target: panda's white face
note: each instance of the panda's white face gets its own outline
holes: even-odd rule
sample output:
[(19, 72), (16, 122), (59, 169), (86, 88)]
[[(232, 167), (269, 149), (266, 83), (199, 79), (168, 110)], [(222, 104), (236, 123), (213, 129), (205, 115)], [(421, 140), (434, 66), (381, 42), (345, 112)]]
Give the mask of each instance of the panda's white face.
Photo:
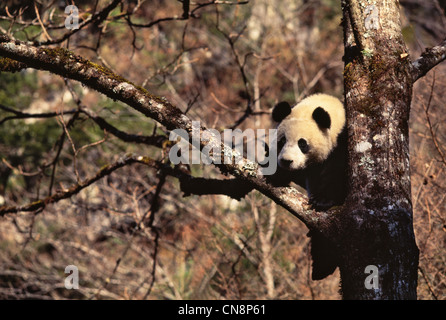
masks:
[(334, 147), (332, 142), (327, 132), (321, 131), (316, 124), (306, 120), (290, 118), (292, 119), (282, 121), (278, 128), (277, 146), (278, 150), (278, 162), (280, 167), (289, 170), (297, 170), (305, 168), (314, 163), (319, 163), (325, 161)]
[(279, 122), (277, 129), (277, 142), (278, 163), (280, 167), (290, 170), (297, 170), (306, 168), (312, 164), (324, 162), (337, 145), (337, 137), (341, 132), (345, 124), (345, 112), (342, 103), (336, 98), (323, 94), (318, 94), (308, 97), (292, 108), (286, 103), (279, 103), (273, 111), (273, 117), (276, 122)]

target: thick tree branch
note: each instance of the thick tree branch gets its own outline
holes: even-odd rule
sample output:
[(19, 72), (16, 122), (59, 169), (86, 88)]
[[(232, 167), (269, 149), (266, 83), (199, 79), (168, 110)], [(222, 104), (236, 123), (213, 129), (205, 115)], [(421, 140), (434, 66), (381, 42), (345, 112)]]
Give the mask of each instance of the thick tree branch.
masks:
[(0, 73), (1, 71), (10, 72), (17, 72), (27, 68), (28, 67), (24, 64), (8, 58), (0, 58)]
[(419, 58), (412, 63), (413, 69), (412, 68), (413, 80), (414, 82), (425, 75), (429, 71), (438, 64), (446, 59), (446, 38), (438, 45), (426, 50)]
[[(23, 63), (32, 68), (49, 71), (55, 74), (78, 81), (98, 91), (112, 99), (121, 101), (136, 110), (164, 125), (167, 130), (182, 129), (188, 133), (190, 140), (192, 137), (192, 120), (165, 99), (150, 94), (147, 90), (132, 83), (104, 67), (93, 63), (78, 56), (67, 50), (59, 48), (54, 49), (34, 47), (19, 41), (14, 41), (3, 35), (0, 39), (0, 55)], [(292, 187), (274, 187), (268, 184), (266, 179), (261, 175), (259, 165), (243, 158), (238, 163), (228, 164), (221, 160), (222, 164), (214, 164), (225, 174), (230, 174), (245, 183), (249, 183), (256, 189), (286, 209), (306, 224), (310, 228), (314, 228), (321, 231), (328, 229), (332, 216), (324, 212), (317, 212), (311, 209), (308, 203), (308, 198)], [(207, 135), (207, 139), (201, 139), (200, 148), (207, 146), (224, 150), (221, 155), (234, 159), (241, 156), (217, 139), (207, 134), (205, 127), (200, 126), (200, 137)]]

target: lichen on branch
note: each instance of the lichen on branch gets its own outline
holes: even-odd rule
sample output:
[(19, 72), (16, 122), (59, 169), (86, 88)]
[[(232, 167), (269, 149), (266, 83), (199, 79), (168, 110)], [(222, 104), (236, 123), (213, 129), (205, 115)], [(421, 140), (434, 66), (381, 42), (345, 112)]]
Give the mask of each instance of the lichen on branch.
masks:
[(446, 39), (437, 45), (431, 48), (425, 50), (419, 58), (412, 63), (413, 68), (412, 72), (413, 76), (413, 80), (414, 82), (420, 78), (427, 74), (427, 72), (440, 63), (446, 59)]

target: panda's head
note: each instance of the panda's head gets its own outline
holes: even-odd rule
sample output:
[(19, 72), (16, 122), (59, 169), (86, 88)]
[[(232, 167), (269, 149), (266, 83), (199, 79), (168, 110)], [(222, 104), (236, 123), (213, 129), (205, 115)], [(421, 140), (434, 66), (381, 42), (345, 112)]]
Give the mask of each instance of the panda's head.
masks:
[(290, 170), (297, 170), (306, 168), (313, 164), (322, 163), (326, 160), (337, 144), (337, 139), (345, 124), (345, 113), (343, 105), (337, 98), (323, 94), (317, 94), (308, 97), (292, 108), (288, 103), (284, 102), (277, 104), (273, 111), (273, 120), (278, 122), (277, 133), (277, 143), (278, 163), (280, 167)]

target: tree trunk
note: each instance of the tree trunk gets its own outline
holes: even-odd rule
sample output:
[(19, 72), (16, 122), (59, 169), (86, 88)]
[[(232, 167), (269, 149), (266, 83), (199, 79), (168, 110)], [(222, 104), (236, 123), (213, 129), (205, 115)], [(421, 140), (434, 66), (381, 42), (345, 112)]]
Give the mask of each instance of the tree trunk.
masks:
[[(345, 213), (341, 218), (342, 226), (340, 253), (341, 288), (344, 299), (416, 299), (418, 256), (419, 252), (415, 240), (413, 228), (409, 160), (409, 143), (408, 126), (413, 80), (411, 73), (411, 64), (401, 33), (398, 1), (381, 1), (377, 2), (348, 0), (343, 3), (344, 20), (345, 60), (344, 78), (348, 133), (349, 170), (348, 174), (350, 191), (346, 200)], [(374, 269), (379, 277), (372, 278)]]

